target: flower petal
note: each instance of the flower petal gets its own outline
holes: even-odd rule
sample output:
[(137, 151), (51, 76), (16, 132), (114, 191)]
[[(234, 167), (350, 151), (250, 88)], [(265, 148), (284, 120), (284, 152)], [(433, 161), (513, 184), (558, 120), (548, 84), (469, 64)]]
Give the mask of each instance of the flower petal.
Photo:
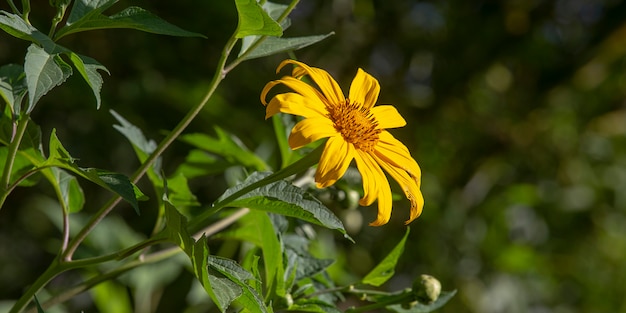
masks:
[(381, 129), (396, 128), (405, 126), (406, 122), (402, 116), (398, 112), (394, 106), (388, 105), (380, 105), (370, 109), (371, 114), (374, 116), (378, 124), (377, 128)]
[(312, 86), (298, 79), (289, 76), (285, 76), (278, 80), (272, 81), (266, 84), (261, 93), (261, 101), (264, 105), (268, 105), (267, 104), (266, 100), (268, 92), (275, 86), (279, 84), (283, 84), (289, 88), (302, 95), (303, 97), (313, 99), (320, 99), (321, 102), (328, 104), (328, 100), (324, 96), (323, 94)]
[(335, 136), (329, 138), (327, 142), (320, 160), (315, 176), (316, 184), (318, 188), (322, 188), (327, 187), (335, 183), (338, 179), (342, 177), (350, 164), (355, 155), (356, 150), (353, 145), (345, 141), (341, 135), (336, 134)]
[(392, 210), (392, 194), (390, 188), (381, 188), (379, 193), (378, 200), (378, 208), (377, 217), (375, 221), (368, 224), (371, 226), (381, 226), (387, 224), (391, 216)]
[(295, 115), (302, 116), (306, 118), (311, 117), (327, 116), (328, 114), (325, 104), (317, 98), (309, 98), (296, 93), (282, 93), (284, 94), (279, 94), (274, 97), (267, 106), (266, 111), (266, 119), (274, 115), (279, 112)]
[(386, 162), (384, 159), (380, 158), (378, 153), (376, 151), (373, 156), (380, 166), (396, 180), (403, 190), (406, 196), (411, 201), (410, 214), (410, 218), (404, 223), (407, 224), (417, 218), (421, 213), (423, 208), (424, 202), (423, 196), (420, 190), (420, 187), (416, 181), (404, 170)]
[(359, 200), (359, 204), (363, 206), (369, 206), (375, 201), (378, 196), (380, 188), (384, 188), (388, 183), (387, 178), (380, 167), (372, 158), (368, 153), (358, 150), (355, 156), (355, 161), (358, 169), (362, 177), (364, 196)]
[(379, 140), (375, 148), (375, 152), (383, 161), (401, 169), (405, 171), (415, 180), (418, 187), (421, 185), (421, 170), (418, 164), (412, 157), (407, 147), (401, 142), (395, 138), (387, 131), (382, 131), (379, 135)]
[(317, 85), (327, 99), (329, 100), (330, 104), (335, 104), (344, 102), (345, 98), (341, 89), (335, 80), (329, 73), (322, 69), (311, 67), (301, 62), (287, 59), (283, 61), (278, 67), (277, 71), (279, 70), (287, 64), (294, 64), (298, 66), (293, 68), (292, 77), (299, 78), (308, 74)]
[(349, 99), (353, 102), (360, 104), (367, 109), (371, 109), (375, 104), (378, 98), (380, 90), (380, 86), (377, 80), (372, 76), (361, 69), (359, 69), (355, 77), (352, 81), (349, 93)]
[(313, 117), (302, 120), (293, 127), (288, 140), (289, 144), (292, 149), (297, 149), (319, 139), (338, 135), (337, 132), (329, 119), (325, 117)]

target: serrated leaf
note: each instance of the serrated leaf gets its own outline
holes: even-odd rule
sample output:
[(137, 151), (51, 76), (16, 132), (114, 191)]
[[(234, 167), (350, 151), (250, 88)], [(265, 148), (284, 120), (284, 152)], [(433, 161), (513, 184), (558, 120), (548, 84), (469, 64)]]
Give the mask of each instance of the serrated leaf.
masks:
[(84, 31), (99, 29), (117, 29), (121, 28), (138, 30), (150, 33), (165, 35), (184, 37), (196, 37), (207, 38), (203, 35), (198, 33), (187, 31), (179, 27), (169, 23), (155, 15), (142, 8), (131, 6), (116, 14), (109, 16), (101, 14), (102, 10), (97, 10), (100, 12), (86, 14), (78, 20), (58, 31), (56, 38), (57, 40), (62, 37), (74, 33)]
[(238, 25), (235, 34), (235, 38), (242, 38), (247, 36), (256, 35), (278, 36), (282, 36), (283, 28), (273, 19), (272, 19), (256, 0), (235, 0), (235, 2), (238, 14)]
[(405, 234), (401, 240), (382, 261), (363, 278), (362, 283), (367, 284), (374, 286), (380, 286), (393, 276), (395, 272), (395, 267), (399, 258), (402, 254), (404, 250), (404, 246), (410, 232), (410, 228), (407, 227)]
[(234, 238), (239, 240), (251, 242), (261, 248), (263, 252), (264, 267), (266, 280), (268, 284), (268, 289), (274, 288), (277, 295), (283, 297), (286, 293), (283, 277), (284, 275), (282, 245), (270, 219), (266, 212), (252, 210), (238, 221), (240, 226), (230, 231), (225, 232), (221, 235), (228, 238)]
[(57, 54), (50, 54), (35, 44), (30, 44), (26, 55), (24, 67), (29, 96), (29, 102), (25, 112), (29, 114), (43, 95), (47, 94), (50, 90), (64, 82), (72, 73), (72, 68)]
[(216, 299), (215, 298), (216, 304), (223, 313), (230, 305), (234, 301), (238, 298), (243, 294), (243, 288), (234, 282), (224, 275), (217, 271), (210, 268), (208, 270), (208, 280), (210, 283), (210, 287), (213, 291), (215, 295)]
[(432, 312), (440, 308), (446, 304), (458, 291), (454, 290), (449, 292), (442, 292), (437, 299), (437, 300), (429, 304), (415, 303), (411, 306), (407, 308), (401, 304), (397, 304), (386, 306), (387, 309), (393, 312), (400, 313), (425, 313)]
[[(301, 219), (307, 222), (322, 226), (331, 229), (335, 229), (347, 236), (346, 232), (341, 221), (327, 208), (317, 199), (303, 190), (283, 180), (281, 180), (256, 189), (240, 197), (229, 204), (230, 206), (247, 207), (253, 209), (265, 211), (293, 217)], [(251, 175), (242, 183), (227, 190), (218, 200), (218, 202), (226, 198), (244, 187), (252, 184), (270, 175), (268, 172), (256, 172)]]
[(50, 137), (49, 147), (50, 151), (48, 159), (40, 167), (59, 167), (70, 171), (102, 187), (119, 195), (133, 207), (138, 215), (140, 214), (137, 200), (146, 196), (131, 183), (128, 177), (118, 173), (92, 168), (81, 168), (77, 166), (67, 150), (63, 146), (56, 135), (56, 131), (54, 128)]
[[(283, 52), (301, 49), (318, 42), (334, 34), (333, 32), (323, 35), (319, 35), (299, 37), (289, 38), (267, 37), (257, 46), (243, 57), (243, 59), (252, 59), (271, 55)], [(240, 56), (248, 50), (241, 49)]]
[[(262, 298), (255, 289), (251, 287), (247, 281), (254, 279), (254, 276), (243, 268), (233, 260), (209, 255), (207, 259), (207, 264), (212, 271), (213, 269), (229, 279), (240, 287), (242, 291), (241, 297), (237, 298), (237, 302), (243, 306), (249, 311), (255, 313), (267, 313), (266, 307)], [(216, 294), (222, 291), (217, 291), (214, 287)]]
[(320, 273), (333, 263), (335, 261), (328, 259), (319, 259), (312, 256), (308, 251), (309, 241), (302, 237), (294, 235), (288, 235), (284, 237), (286, 258), (288, 262), (285, 272), (288, 273), (295, 269), (295, 282), (300, 280)]
[(99, 70), (105, 71), (106, 73), (110, 75), (110, 73), (107, 68), (102, 65), (95, 60), (89, 57), (76, 54), (72, 52), (70, 54), (70, 59), (83, 78), (88, 84), (91, 88), (94, 95), (96, 99), (97, 109), (99, 109), (101, 104), (101, 100), (100, 93), (103, 82), (102, 77), (98, 71)]
[(21, 107), (22, 101), (27, 91), (27, 87), (24, 70), (23, 66), (15, 64), (8, 64), (0, 67), (0, 95), (8, 105), (14, 117), (18, 117), (21, 113)]

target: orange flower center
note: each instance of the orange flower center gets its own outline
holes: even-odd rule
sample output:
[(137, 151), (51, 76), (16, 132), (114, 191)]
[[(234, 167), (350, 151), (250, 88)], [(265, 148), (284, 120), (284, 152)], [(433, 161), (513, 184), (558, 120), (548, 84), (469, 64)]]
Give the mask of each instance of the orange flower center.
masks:
[(329, 116), (334, 123), (335, 129), (340, 133), (346, 141), (353, 144), (355, 148), (367, 152), (371, 152), (378, 141), (381, 130), (376, 128), (378, 123), (368, 109), (364, 108), (360, 105), (352, 102), (347, 98), (344, 102), (339, 104), (329, 109)]

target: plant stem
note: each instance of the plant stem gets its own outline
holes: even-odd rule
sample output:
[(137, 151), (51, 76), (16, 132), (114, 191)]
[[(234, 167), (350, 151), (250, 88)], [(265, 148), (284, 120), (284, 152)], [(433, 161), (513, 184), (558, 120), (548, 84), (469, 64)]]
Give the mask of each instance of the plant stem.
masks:
[(18, 14), (19, 15), (20, 13), (16, 6), (15, 5), (13, 1), (14, 0), (10, 0), (6, 1), (8, 2), (14, 14)]
[(26, 131), (28, 124), (29, 119), (27, 116), (19, 119), (17, 121), (18, 124), (16, 132), (12, 140), (9, 145), (9, 149), (6, 160), (5, 164), (4, 169), (0, 178), (0, 209), (2, 208), (5, 201), (12, 189), (10, 185), (10, 180), (11, 174), (16, 156), (23, 137)]
[(22, 311), (28, 304), (33, 298), (37, 291), (38, 291), (46, 285), (50, 280), (63, 271), (57, 258), (55, 259), (46, 270), (43, 274), (41, 274), (38, 278), (26, 291), (18, 300), (13, 306), (9, 312), (10, 313), (17, 313)]
[[(225, 77), (224, 67), (229, 55), (237, 41), (233, 35), (228, 41), (225, 46), (218, 64), (216, 72), (209, 86), (209, 88), (204, 98), (192, 108), (176, 127), (161, 142), (134, 174), (131, 179), (132, 183), (137, 183), (160, 155), (177, 139), (184, 130), (201, 111), (208, 102), (211, 97), (220, 83)], [(65, 259), (70, 260), (77, 248), (86, 237), (105, 216), (109, 214), (121, 199), (117, 194), (93, 216), (70, 243), (64, 255)]]
[[(96, 276), (82, 283), (77, 286), (51, 298), (43, 304), (43, 308), (48, 308), (56, 304), (64, 302), (104, 281), (114, 278), (132, 269), (145, 264), (154, 263), (168, 258), (183, 251), (177, 245), (160, 251), (145, 255), (135, 260), (125, 264), (114, 270), (105, 274)], [(154, 238), (149, 239), (123, 251), (105, 256), (69, 262), (65, 270), (82, 267), (120, 258), (120, 256), (131, 254), (148, 246), (165, 240)], [(196, 239), (203, 235), (209, 237), (214, 234), (227, 227), (249, 212), (248, 208), (241, 208), (229, 216), (205, 228), (193, 236)], [(33, 308), (27, 313), (33, 313), (37, 311)]]

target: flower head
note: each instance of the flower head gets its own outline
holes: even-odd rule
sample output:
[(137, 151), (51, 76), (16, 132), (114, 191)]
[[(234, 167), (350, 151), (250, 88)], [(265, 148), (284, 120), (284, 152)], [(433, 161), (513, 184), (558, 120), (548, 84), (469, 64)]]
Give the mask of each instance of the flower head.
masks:
[[(359, 201), (359, 205), (368, 206), (378, 199), (378, 212), (377, 219), (369, 225), (378, 226), (388, 223), (392, 209), (392, 195), (390, 186), (383, 170), (396, 180), (411, 203), (409, 223), (420, 215), (424, 202), (420, 189), (421, 173), (420, 168), (405, 145), (393, 137), (386, 129), (405, 126), (406, 122), (392, 105), (375, 105), (381, 87), (376, 79), (361, 69), (359, 69), (351, 85), (347, 99), (336, 81), (325, 71), (294, 60), (285, 60), (277, 67), (277, 73), (287, 64), (296, 64), (291, 75), (268, 83), (262, 91), (261, 100), (266, 107), (266, 119), (279, 112), (300, 116), (304, 118), (295, 125), (289, 137), (290, 148), (296, 149), (323, 138), (328, 138), (318, 165), (315, 177), (317, 187), (322, 188), (332, 185), (343, 176), (353, 159), (362, 176), (364, 195)], [(266, 98), (269, 91), (278, 84), (282, 84), (295, 91), (276, 95), (267, 103)], [(316, 88), (300, 79), (307, 75), (318, 87)]]

